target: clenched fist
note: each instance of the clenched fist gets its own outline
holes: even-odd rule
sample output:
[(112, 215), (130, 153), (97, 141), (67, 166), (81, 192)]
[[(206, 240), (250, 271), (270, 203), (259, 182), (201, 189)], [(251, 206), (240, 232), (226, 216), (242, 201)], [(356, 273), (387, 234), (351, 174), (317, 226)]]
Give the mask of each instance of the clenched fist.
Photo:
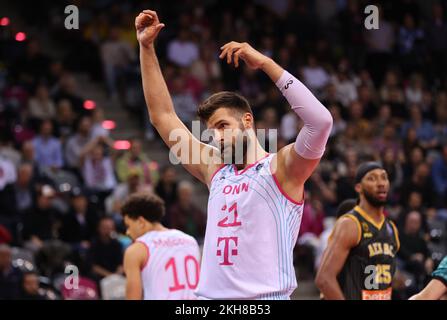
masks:
[(147, 10), (143, 10), (135, 19), (135, 26), (136, 30), (137, 38), (140, 44), (140, 46), (147, 47), (151, 46), (155, 40), (157, 36), (160, 31), (165, 25), (159, 21), (156, 11)]

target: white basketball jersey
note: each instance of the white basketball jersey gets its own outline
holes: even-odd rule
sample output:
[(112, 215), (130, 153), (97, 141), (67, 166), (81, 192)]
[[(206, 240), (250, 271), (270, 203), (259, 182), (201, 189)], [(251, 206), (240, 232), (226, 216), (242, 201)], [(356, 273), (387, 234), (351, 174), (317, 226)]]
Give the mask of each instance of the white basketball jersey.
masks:
[(199, 247), (196, 240), (192, 237), (178, 230), (172, 229), (165, 231), (151, 231), (140, 237), (135, 241), (143, 243), (146, 247), (148, 252), (148, 259), (141, 272), (144, 295), (144, 300), (179, 300), (196, 299), (194, 292), (197, 286), (199, 278), (200, 254)]
[(270, 154), (256, 163), (239, 172), (234, 165), (225, 165), (211, 178), (208, 208), (208, 218), (202, 259), (200, 281), (196, 294), (202, 299), (288, 299), (297, 285), (293, 260), (293, 251), (298, 235), (304, 203), (295, 202), (283, 192), (269, 168), (274, 154)]

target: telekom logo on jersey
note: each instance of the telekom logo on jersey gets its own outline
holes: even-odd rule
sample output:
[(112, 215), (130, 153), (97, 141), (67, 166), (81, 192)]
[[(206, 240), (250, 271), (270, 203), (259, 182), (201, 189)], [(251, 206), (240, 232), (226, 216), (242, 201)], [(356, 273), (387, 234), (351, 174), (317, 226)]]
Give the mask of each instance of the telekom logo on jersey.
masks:
[[(218, 257), (223, 257), (223, 260), (219, 264), (223, 266), (229, 266), (234, 264), (230, 259), (231, 256), (238, 256), (238, 251), (237, 247), (239, 238), (236, 236), (230, 236), (228, 237), (218, 237), (217, 242), (217, 246), (218, 248), (216, 253)], [(237, 202), (235, 202), (230, 206), (224, 205), (221, 209), (224, 216), (218, 223), (217, 226), (221, 228), (232, 228), (241, 226), (242, 222), (239, 218), (237, 206)], [(247, 183), (241, 183), (243, 184), (231, 185), (227, 185), (223, 188), (222, 193), (227, 195), (230, 194), (238, 194), (244, 192), (248, 192), (249, 184)]]

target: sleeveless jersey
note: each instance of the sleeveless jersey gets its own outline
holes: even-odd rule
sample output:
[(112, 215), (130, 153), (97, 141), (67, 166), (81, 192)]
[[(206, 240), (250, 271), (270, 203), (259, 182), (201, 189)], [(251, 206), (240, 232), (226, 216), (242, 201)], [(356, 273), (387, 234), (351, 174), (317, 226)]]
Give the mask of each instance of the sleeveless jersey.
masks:
[(213, 176), (210, 183), (210, 193), (208, 203), (208, 215), (201, 269), (201, 277), (196, 295), (203, 299), (288, 299), (297, 285), (293, 259), (293, 249), (297, 240), (304, 204), (295, 202), (283, 192), (271, 171), (270, 166), (274, 154), (270, 154), (239, 172), (234, 165), (223, 165)]
[(338, 281), (346, 299), (351, 300), (390, 300), (392, 291), (392, 281), (396, 268), (396, 261), (395, 257), (400, 245), (397, 230), (393, 222), (384, 216), (383, 223), (378, 224), (371, 219), (362, 208), (356, 206), (352, 211), (344, 216), (352, 219), (357, 223), (359, 230), (359, 241), (358, 245), (352, 248), (338, 277)]
[(437, 279), (440, 281), (447, 287), (447, 256), (443, 258), (443, 259), (438, 266), (436, 270), (432, 273), (432, 277), (435, 279)]
[(198, 244), (194, 238), (178, 230), (172, 229), (165, 231), (151, 231), (138, 238), (136, 241), (143, 243), (146, 247), (148, 254), (148, 259), (141, 272), (142, 282), (145, 300), (177, 300), (196, 299), (194, 292), (197, 286), (199, 278), (199, 273), (200, 253)]

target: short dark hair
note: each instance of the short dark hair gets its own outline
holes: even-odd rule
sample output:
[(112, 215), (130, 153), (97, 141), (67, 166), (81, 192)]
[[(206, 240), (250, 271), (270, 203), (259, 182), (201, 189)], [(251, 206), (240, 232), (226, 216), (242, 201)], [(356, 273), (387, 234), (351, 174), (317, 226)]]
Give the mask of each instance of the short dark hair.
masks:
[(141, 216), (146, 220), (150, 222), (160, 222), (164, 215), (165, 211), (165, 206), (164, 202), (161, 198), (154, 194), (150, 193), (135, 193), (128, 198), (123, 205), (121, 209), (121, 213), (123, 216), (127, 216), (132, 219), (136, 219)]
[(226, 91), (222, 91), (214, 94), (209, 97), (199, 105), (197, 113), (198, 117), (203, 121), (208, 121), (217, 109), (222, 108), (230, 108), (239, 111), (243, 113), (247, 112), (253, 114), (252, 110), (249, 103), (246, 98), (239, 94), (235, 92)]

